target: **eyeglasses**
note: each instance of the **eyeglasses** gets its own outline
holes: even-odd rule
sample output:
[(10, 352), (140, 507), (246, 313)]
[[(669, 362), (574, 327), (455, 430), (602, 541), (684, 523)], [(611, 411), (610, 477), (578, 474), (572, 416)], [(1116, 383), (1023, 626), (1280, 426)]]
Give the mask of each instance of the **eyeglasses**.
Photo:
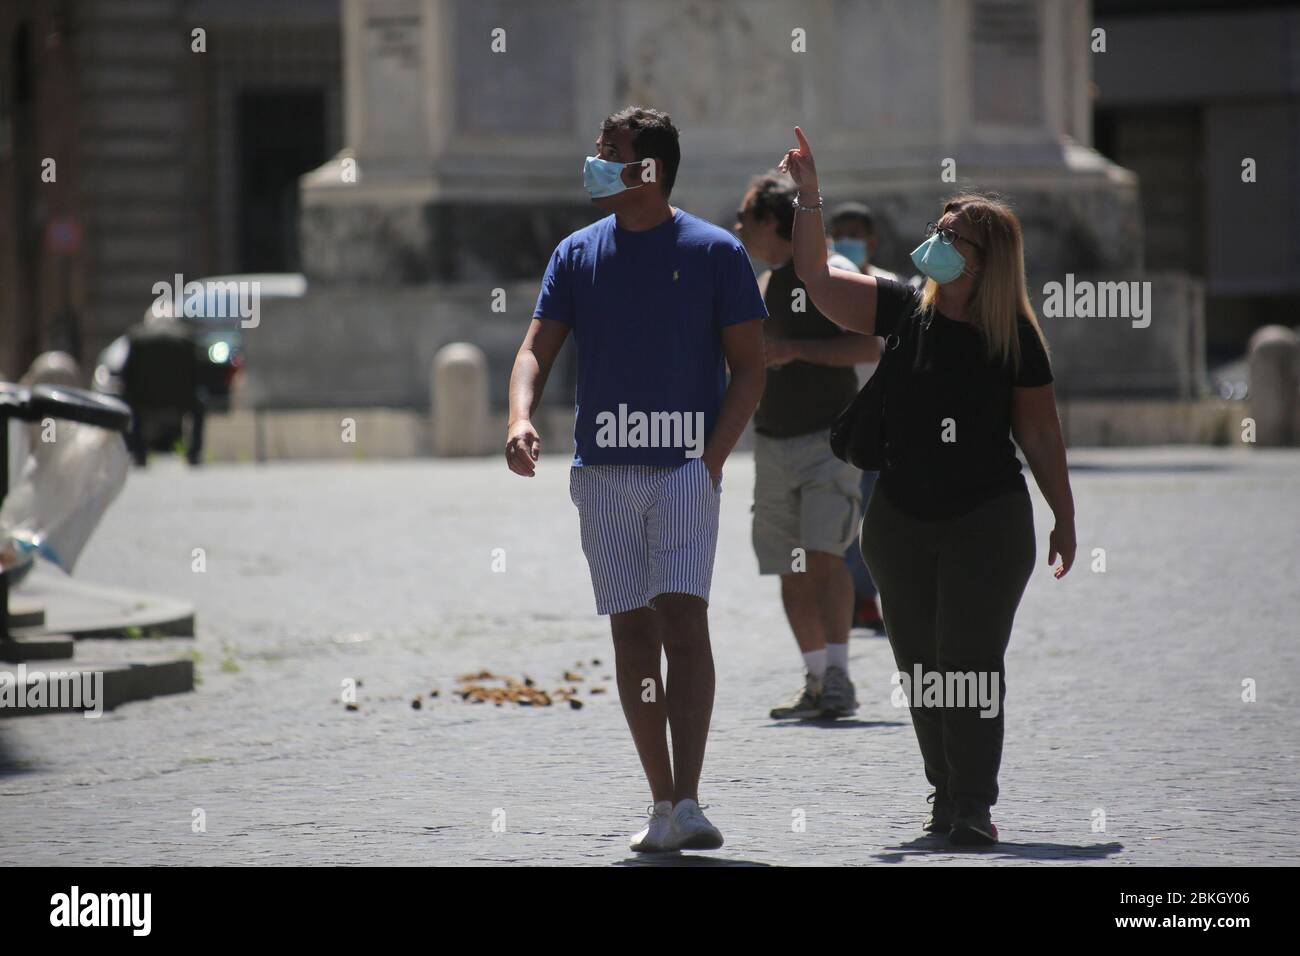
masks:
[(957, 240), (961, 239), (965, 241), (975, 248), (982, 251), (982, 245), (973, 241), (966, 237), (962, 236), (951, 229), (946, 227), (940, 227), (936, 222), (932, 221), (927, 224), (925, 233), (925, 237), (929, 238), (937, 233), (943, 243), (951, 245)]

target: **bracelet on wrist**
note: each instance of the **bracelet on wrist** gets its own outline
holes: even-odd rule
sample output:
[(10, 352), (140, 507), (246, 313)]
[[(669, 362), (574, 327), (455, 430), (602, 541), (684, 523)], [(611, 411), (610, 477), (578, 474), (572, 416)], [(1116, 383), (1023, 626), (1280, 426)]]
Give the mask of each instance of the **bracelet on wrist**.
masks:
[(817, 212), (821, 212), (824, 202), (819, 190), (818, 189), (816, 204), (810, 205), (802, 202), (802, 192), (796, 193), (793, 203), (796, 211)]

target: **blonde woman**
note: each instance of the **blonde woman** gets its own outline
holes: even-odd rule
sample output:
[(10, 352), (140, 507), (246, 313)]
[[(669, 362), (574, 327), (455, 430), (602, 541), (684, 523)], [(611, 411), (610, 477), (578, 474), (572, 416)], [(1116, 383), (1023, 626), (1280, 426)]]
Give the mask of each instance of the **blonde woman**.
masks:
[(933, 794), (928, 831), (959, 845), (988, 845), (999, 839), (989, 809), (996, 802), (1003, 737), (1004, 657), (1018, 605), (1034, 564), (1036, 549), (1030, 498), (1011, 437), (1019, 445), (1055, 518), (1047, 555), (1058, 579), (1068, 573), (1075, 556), (1074, 508), (1045, 342), (1026, 292), (1020, 223), (1006, 205), (990, 197), (963, 194), (949, 201), (911, 257), (928, 281), (916, 292), (896, 282), (828, 267), (814, 157), (803, 132), (796, 127), (797, 146), (780, 163), (800, 187), (793, 234), (795, 268), (818, 309), (841, 327), (885, 337), (888, 350), (883, 437), (885, 464), (861, 528), (861, 551), (881, 594), (885, 622)]

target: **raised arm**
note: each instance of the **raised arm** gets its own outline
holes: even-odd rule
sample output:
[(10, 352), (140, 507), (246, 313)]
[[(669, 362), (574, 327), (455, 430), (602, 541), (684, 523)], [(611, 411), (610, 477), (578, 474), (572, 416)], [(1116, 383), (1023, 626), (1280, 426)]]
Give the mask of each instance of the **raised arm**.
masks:
[(844, 328), (869, 335), (874, 333), (876, 310), (876, 280), (871, 276), (828, 266), (825, 233), (816, 168), (811, 148), (799, 127), (794, 127), (798, 145), (786, 153), (777, 167), (789, 174), (799, 188), (800, 209), (796, 211), (793, 230), (794, 267), (815, 305), (827, 318)]
[(881, 355), (881, 340), (875, 336), (846, 332), (832, 338), (787, 340), (793, 359), (816, 365), (835, 367), (844, 367), (880, 361)]

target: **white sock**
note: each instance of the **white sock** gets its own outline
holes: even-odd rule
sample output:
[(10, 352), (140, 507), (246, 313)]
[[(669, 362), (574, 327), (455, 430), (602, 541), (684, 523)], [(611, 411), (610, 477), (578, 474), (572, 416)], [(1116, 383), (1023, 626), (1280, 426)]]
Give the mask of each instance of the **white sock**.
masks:
[(824, 648), (819, 650), (803, 653), (803, 657), (806, 669), (813, 677), (819, 681), (824, 677), (827, 664), (827, 650)]
[(830, 667), (840, 667), (847, 675), (849, 666), (848, 661), (848, 645), (846, 641), (845, 643), (828, 643), (826, 650), (826, 665)]

